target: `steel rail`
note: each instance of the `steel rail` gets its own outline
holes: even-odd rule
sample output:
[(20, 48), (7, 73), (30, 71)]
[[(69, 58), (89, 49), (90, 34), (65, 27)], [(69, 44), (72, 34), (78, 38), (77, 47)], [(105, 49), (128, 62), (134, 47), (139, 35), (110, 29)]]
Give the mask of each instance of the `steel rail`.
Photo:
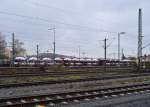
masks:
[(88, 74), (101, 73), (97, 71), (90, 72), (92, 71), (88, 71), (86, 72), (84, 71), (80, 72), (82, 71), (72, 72), (73, 71), (69, 72), (62, 72), (64, 71), (60, 72), (56, 71), (58, 72), (47, 72), (33, 73), (23, 73), (9, 74), (0, 74), (0, 78), (4, 78), (15, 77), (22, 76), (20, 77), (24, 76), (22, 77), (36, 76), (58, 76), (67, 75), (71, 75), (74, 74), (72, 75), (84, 74)]
[(0, 107), (15, 107), (28, 105), (41, 104), (47, 104), (51, 102), (52, 103), (56, 104), (61, 103), (65, 101), (66, 102), (71, 102), (75, 100), (84, 100), (85, 98), (92, 99), (97, 97), (102, 98), (106, 96), (108, 97), (112, 96), (111, 97), (123, 94), (127, 94), (135, 92), (139, 92), (143, 93), (146, 89), (147, 92), (150, 92), (150, 83), (143, 83), (139, 84), (129, 85), (114, 87), (106, 88), (102, 88), (93, 90), (79, 91), (67, 92), (63, 93), (47, 94), (39, 95), (23, 96), (19, 97), (7, 98), (0, 99)]
[(59, 81), (61, 80), (54, 80), (46, 81), (32, 82), (17, 83), (4, 84), (0, 84), (0, 88), (7, 88), (20, 87), (31, 86), (44, 85), (59, 84), (71, 83), (80, 82), (84, 82), (97, 81), (102, 80), (117, 79), (130, 78), (146, 76), (150, 76), (150, 73), (143, 73), (141, 74), (137, 74), (123, 75), (108, 76), (106, 76), (95, 78), (91, 78), (77, 79), (72, 79), (68, 80), (70, 79), (63, 80)]

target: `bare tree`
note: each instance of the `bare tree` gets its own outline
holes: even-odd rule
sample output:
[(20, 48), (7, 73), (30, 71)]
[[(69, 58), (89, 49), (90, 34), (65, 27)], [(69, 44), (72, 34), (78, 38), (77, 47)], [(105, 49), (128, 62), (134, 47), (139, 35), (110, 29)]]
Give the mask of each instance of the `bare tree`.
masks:
[(15, 56), (25, 56), (26, 54), (26, 49), (22, 46), (25, 44), (17, 39), (15, 39), (14, 43), (15, 41), (14, 53), (15, 51)]

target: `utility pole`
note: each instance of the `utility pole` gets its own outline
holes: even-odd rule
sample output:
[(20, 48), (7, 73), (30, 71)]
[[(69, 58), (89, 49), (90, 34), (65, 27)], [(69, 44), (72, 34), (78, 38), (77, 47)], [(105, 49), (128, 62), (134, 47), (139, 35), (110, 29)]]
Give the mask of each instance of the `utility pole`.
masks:
[(15, 56), (15, 37), (13, 36), (15, 36), (13, 32), (12, 34), (12, 65), (14, 68)]
[(143, 38), (142, 33), (142, 9), (139, 9), (138, 18), (138, 69), (139, 71), (142, 65), (142, 36)]
[(120, 33), (118, 33), (118, 55), (119, 67), (120, 65)]
[(53, 31), (54, 31), (54, 57), (53, 55), (54, 59), (54, 65), (55, 63), (55, 56), (56, 58), (55, 53), (55, 47), (56, 49), (55, 45), (56, 47), (55, 36), (55, 27)]
[(37, 64), (39, 64), (39, 45), (37, 43)]
[(55, 66), (55, 56), (56, 58), (55, 51), (56, 46), (55, 37), (55, 29), (57, 28), (52, 28), (47, 30), (53, 30), (54, 36), (54, 40), (53, 43), (54, 47), (53, 51), (54, 49), (53, 54), (53, 61)]
[(123, 60), (124, 54), (123, 49), (122, 47), (121, 54), (121, 60)]
[(106, 71), (106, 66), (107, 54), (107, 40), (109, 40), (105, 38), (103, 41), (104, 41), (104, 60), (105, 58), (104, 63), (104, 71)]
[(80, 46), (78, 47), (79, 49), (79, 62), (80, 60)]
[(122, 35), (126, 33), (124, 32), (119, 32), (118, 35), (118, 65), (120, 68), (120, 35)]

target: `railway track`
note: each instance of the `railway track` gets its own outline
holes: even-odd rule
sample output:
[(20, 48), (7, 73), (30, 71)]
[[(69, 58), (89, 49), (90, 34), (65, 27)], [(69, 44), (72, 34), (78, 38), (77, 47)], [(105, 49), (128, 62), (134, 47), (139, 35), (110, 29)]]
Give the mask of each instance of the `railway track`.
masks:
[[(87, 74), (102, 73), (99, 71), (64, 71), (66, 72), (60, 71), (58, 71), (54, 72), (56, 71), (53, 71), (49, 72), (29, 72), (25, 73), (27, 72), (23, 72), (17, 73), (19, 72), (15, 73), (7, 73), (3, 72), (5, 73), (0, 73), (0, 78), (5, 78), (16, 77), (20, 76), (23, 77), (27, 77), (32, 76), (30, 77), (35, 76), (55, 76), (70, 75), (75, 75), (73, 74), (78, 75), (83, 74)], [(70, 69), (75, 68), (79, 69), (82, 68), (96, 68), (92, 66), (86, 67), (88, 66), (80, 66), (82, 67), (78, 66), (71, 66), (68, 68), (72, 68)], [(108, 67), (109, 70), (111, 68), (116, 69), (114, 68), (122, 70), (126, 69), (126, 70), (128, 69), (131, 73), (135, 73), (133, 71), (133, 67), (132, 69), (130, 68), (123, 68), (125, 69), (113, 67)], [(148, 71), (150, 70), (148, 69), (144, 70), (141, 71), (144, 73), (149, 73)], [(103, 70), (103, 67), (95, 67), (98, 68), (102, 68)]]
[(62, 81), (58, 80), (43, 81), (36, 82), (32, 82), (18, 83), (3, 84), (0, 84), (0, 88), (12, 88), (19, 87), (30, 86), (43, 85), (58, 84), (75, 83), (73, 82), (86, 82), (95, 81), (104, 80), (113, 79), (128, 78), (139, 77), (146, 76), (150, 76), (150, 73), (140, 73), (142, 74), (137, 74), (123, 75), (108, 76), (105, 76), (97, 78), (90, 78), (80, 79), (76, 79), (70, 80), (72, 79), (68, 80), (67, 79), (65, 80), (60, 80)]
[(0, 74), (0, 78), (17, 77), (20, 76), (26, 77), (33, 76), (58, 76), (69, 75), (73, 75), (88, 74), (100, 73), (102, 72), (96, 71), (73, 71), (65, 72), (67, 71), (63, 72), (64, 71), (60, 72), (62, 71), (57, 72), (59, 71), (55, 72), (42, 72), (34, 73), (36, 72), (32, 73), (16, 73), (12, 74), (14, 73), (10, 74)]
[[(104, 66), (93, 66), (95, 65), (91, 66), (79, 66), (75, 65), (77, 66), (64, 66), (67, 68), (99, 68), (104, 69)], [(132, 66), (125, 66), (123, 67), (125, 69), (129, 68), (127, 69), (132, 69), (136, 67)], [(107, 66), (107, 68), (119, 68), (121, 67), (114, 66)], [(122, 69), (122, 68), (121, 68), (121, 69)]]
[[(103, 72), (97, 71), (59, 71), (53, 72), (55, 71), (52, 71), (48, 72), (32, 72), (28, 73), (30, 72), (26, 73), (24, 72), (18, 73), (14, 73), (10, 74), (12, 73), (7, 74), (9, 73), (5, 73), (1, 74), (3, 73), (0, 74), (0, 78), (4, 78), (15, 77), (19, 77), (19, 76), (23, 77), (27, 77), (32, 76), (30, 77), (35, 76), (56, 76), (69, 75), (73, 75), (88, 74), (101, 73)], [(133, 73), (132, 71), (131, 73)]]
[(36, 76), (57, 76), (68, 75), (72, 75), (77, 74), (75, 75), (82, 74), (86, 74), (99, 73), (97, 72), (90, 72), (92, 71), (88, 72), (82, 72), (79, 71), (75, 72), (48, 72), (34, 73), (23, 73), (9, 74), (0, 74), (0, 78), (6, 78), (13, 77), (17, 77), (22, 76), (20, 77), (24, 76), (22, 77)]
[[(79, 71), (77, 70), (81, 68), (87, 68), (85, 69), (92, 68), (101, 68), (103, 71), (104, 67), (101, 67), (97, 66), (99, 67), (91, 66), (68, 66), (70, 67), (65, 67), (69, 69), (76, 68), (74, 69), (78, 71), (65, 71), (66, 72), (60, 71), (53, 71), (47, 72), (49, 71), (45, 72), (47, 71), (43, 72), (42, 71), (38, 72), (40, 71), (37, 72), (33, 71), (35, 72), (30, 71), (30, 72), (25, 71), (23, 72), (21, 71), (20, 70), (24, 68), (14, 68), (12, 68), (17, 70), (18, 69), (18, 71), (19, 71), (21, 72), (14, 72), (15, 71), (11, 72), (4, 72), (6, 71), (4, 69), (8, 69), (7, 68), (3, 68), (3, 70), (4, 70), (3, 72), (0, 72), (0, 78), (10, 77), (25, 76), (23, 77), (28, 76), (39, 76), (43, 75), (41, 76), (50, 75), (66, 75), (75, 74), (79, 74), (94, 73), (101, 73), (101, 71)], [(124, 68), (112, 67), (108, 67), (108, 69), (112, 68), (113, 69), (118, 69), (123, 70), (125, 69), (132, 72), (133, 74), (133, 68)], [(33, 68), (31, 67), (27, 68), (27, 67), (23, 69), (31, 69)]]
[(52, 106), (56, 104), (66, 104), (74, 102), (79, 102), (84, 100), (89, 101), (92, 99), (96, 99), (112, 97), (112, 98), (114, 97), (127, 95), (141, 93), (150, 92), (150, 83), (142, 83), (140, 84), (128, 85), (113, 87), (107, 88), (103, 88), (91, 90), (79, 91), (68, 92), (60, 93), (47, 94), (37, 95), (24, 96), (9, 98), (1, 98), (0, 101), (0, 107), (26, 107), (30, 106), (31, 107), (38, 104), (48, 105), (48, 104)]

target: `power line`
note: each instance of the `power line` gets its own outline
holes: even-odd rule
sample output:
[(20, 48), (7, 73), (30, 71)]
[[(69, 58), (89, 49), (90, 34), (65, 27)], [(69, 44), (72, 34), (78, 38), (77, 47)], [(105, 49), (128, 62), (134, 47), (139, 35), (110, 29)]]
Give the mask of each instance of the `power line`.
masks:
[[(57, 26), (58, 29), (67, 29), (67, 30), (70, 29), (70, 30), (79, 30), (79, 31), (83, 31), (83, 32), (101, 32), (97, 30), (82, 29), (84, 28), (76, 27), (76, 28), (73, 28), (73, 27), (65, 27), (65, 26), (63, 27), (62, 26)], [(43, 25), (44, 26), (45, 25), (44, 29), (46, 27), (49, 27), (49, 25), (47, 24), (32, 23), (32, 22), (31, 23), (26, 23), (22, 21), (19, 21), (19, 22), (18, 21), (15, 22), (20, 23), (20, 22), (24, 24), (31, 24), (34, 25), (35, 24), (37, 28), (37, 25), (40, 25), (40, 27), (41, 27), (41, 25)], [(6, 27), (16, 28), (14, 26), (12, 27), (12, 26), (9, 26), (7, 25), (8, 26), (2, 25)], [(11, 19), (9, 19), (9, 22)], [(14, 22), (14, 21), (13, 21)], [(46, 25), (47, 25), (47, 26)], [(32, 28), (33, 28), (33, 27)], [(41, 28), (40, 29), (41, 29)]]
[[(32, 5), (33, 5), (37, 7), (42, 7), (51, 9), (55, 9), (55, 11), (57, 11), (62, 12), (66, 14), (66, 13), (69, 14), (74, 15), (79, 17), (83, 17), (86, 18), (82, 15), (84, 14), (76, 11), (68, 10), (56, 7), (50, 5), (44, 4), (42, 4), (38, 2), (29, 1), (25, 0), (25, 2), (27, 2), (31, 4)], [(99, 22), (99, 20), (104, 21), (104, 19), (96, 19), (95, 21)], [(91, 20), (92, 22), (94, 21), (92, 20)], [(89, 18), (88, 20), (90, 20)]]
[(87, 26), (83, 26), (79, 25), (66, 23), (62, 22), (54, 21), (55, 20), (50, 20), (39, 17), (28, 16), (19, 14), (13, 13), (8, 12), (0, 11), (0, 14), (3, 14), (13, 16), (20, 17), (32, 20), (38, 20), (48, 23), (52, 23), (50, 22), (61, 24), (70, 26), (74, 27), (78, 27), (87, 29), (94, 30), (100, 32), (114, 33), (117, 33), (115, 32), (109, 31), (102, 29), (92, 28)]
[[(28, 35), (29, 36), (29, 35), (36, 35), (37, 36), (37, 34), (25, 34), (23, 32), (17, 32), (15, 31), (16, 35), (16, 37), (25, 41), (28, 41), (29, 42), (29, 41), (33, 41), (33, 38), (34, 40), (40, 40), (40, 41), (48, 41), (47, 39), (42, 39), (43, 37), (42, 38), (38, 38), (38, 37), (32, 37), (32, 38), (29, 38), (27, 37), (25, 38), (25, 37), (23, 37), (23, 35), (26, 35), (27, 36)], [(77, 43), (80, 44), (82, 47), (87, 46), (88, 42), (87, 40), (82, 40), (80, 41), (78, 40), (76, 41), (74, 39), (72, 39), (66, 42), (62, 42), (61, 40), (60, 41), (58, 41), (58, 44), (61, 44), (62, 45), (63, 44), (63, 45), (67, 45), (67, 47), (70, 47), (71, 44), (74, 44), (74, 43), (72, 43), (72, 41), (75, 41), (75, 43)], [(7, 31), (5, 30), (5, 31), (1, 30), (2, 32), (4, 32), (4, 33), (12, 34), (13, 31), (9, 31), (7, 30)], [(45, 35), (46, 37), (48, 37), (48, 35), (42, 34), (41, 35)], [(7, 35), (7, 38), (9, 35)], [(17, 36), (18, 34), (19, 36)], [(38, 35), (39, 37), (40, 35)], [(21, 36), (22, 35), (22, 36)], [(10, 36), (11, 37), (11, 36)], [(31, 36), (30, 36), (31, 37)]]
[[(113, 38), (113, 39), (107, 46), (107, 48), (114, 42), (115, 38)], [(109, 38), (109, 40), (110, 40), (110, 39)]]
[(42, 4), (38, 2), (29, 1), (25, 0), (25, 2), (27, 2), (33, 5), (41, 7), (49, 8), (54, 9), (65, 13), (78, 14), (82, 14), (80, 13), (75, 11), (69, 10), (64, 9), (52, 6), (46, 4)]
[[(76, 18), (80, 17), (84, 17), (84, 19), (87, 18), (82, 15), (84, 14), (79, 11), (78, 12), (76, 11), (63, 9), (63, 8), (51, 6), (52, 5), (42, 4), (37, 1), (35, 2), (28, 0), (29, 1), (25, 0), (24, 0), (26, 3), (36, 6), (37, 8), (42, 7), (49, 9), (55, 9), (53, 10), (57, 11), (67, 14), (65, 13), (77, 16), (79, 16)], [(102, 20), (101, 18), (97, 18), (93, 20), (97, 22), (100, 22), (100, 20), (104, 22), (105, 20), (107, 22), (104, 17)], [(92, 23), (93, 21), (92, 19), (91, 21), (89, 17), (91, 16), (88, 16), (89, 19), (87, 20), (90, 20)], [(115, 22), (110, 22), (115, 24), (117, 23)]]
[[(10, 19), (9, 17), (8, 21), (10, 21), (20, 23), (34, 25), (36, 25), (37, 28), (37, 25), (40, 25), (40, 28), (42, 26), (49, 27), (49, 24), (45, 24), (41, 23), (43, 24), (39, 23), (36, 23), (32, 21), (28, 21), (27, 23), (27, 20), (20, 20), (16, 19), (18, 20)], [(97, 29), (94, 30), (94, 27), (92, 30), (86, 29), (81, 28), (76, 26), (76, 28), (73, 27), (75, 26), (71, 26), (67, 27), (68, 26), (64, 27), (66, 26), (61, 27), (63, 26), (57, 26), (58, 29), (68, 29), (77, 30), (84, 31), (88, 32), (86, 31), (91, 32), (101, 32)], [(116, 33), (111, 31), (106, 30), (103, 32)], [(7, 19), (5, 18), (4, 18), (5, 20)]]
[(13, 22), (21, 23), (25, 24), (36, 25), (37, 26), (38, 25), (42, 26), (49, 27), (49, 24), (45, 24), (41, 23), (43, 24), (39, 23), (36, 23), (32, 21), (26, 20), (21, 20), (8, 18), (5, 17), (5, 18), (0, 17), (2, 21), (3, 20), (7, 20)]
[(148, 48), (146, 47), (150, 46), (150, 43), (141, 48), (143, 49)]
[[(74, 52), (75, 50), (73, 49), (77, 46), (74, 46), (74, 42), (73, 44), (70, 40), (70, 42), (65, 43), (67, 42), (61, 43), (60, 42), (61, 45), (56, 46), (60, 49), (59, 50), (63, 49), (63, 51), (65, 51)], [(29, 42), (29, 39), (31, 41), (34, 39), (28, 38), (22, 38), (18, 37), (20, 38), (17, 37), (17, 38), (22, 40), (26, 43), (24, 44), (28, 44), (26, 42), (28, 42), (33, 44), (32, 46), (34, 46), (34, 44), (37, 44), (35, 43), (37, 42), (33, 43), (34, 42)], [(79, 45), (83, 47), (84, 47), (84, 51), (89, 51), (89, 48), (88, 50), (85, 48), (87, 44), (87, 43), (82, 44), (84, 43), (80, 43)], [(11, 32), (7, 32), (7, 33), (12, 34)], [(61, 46), (65, 44), (67, 46)], [(28, 49), (30, 50), (29, 46)], [(92, 47), (91, 49), (93, 49)], [(16, 33), (16, 35), (17, 35), (17, 34)], [(26, 40), (27, 41), (25, 41), (25, 40)]]

